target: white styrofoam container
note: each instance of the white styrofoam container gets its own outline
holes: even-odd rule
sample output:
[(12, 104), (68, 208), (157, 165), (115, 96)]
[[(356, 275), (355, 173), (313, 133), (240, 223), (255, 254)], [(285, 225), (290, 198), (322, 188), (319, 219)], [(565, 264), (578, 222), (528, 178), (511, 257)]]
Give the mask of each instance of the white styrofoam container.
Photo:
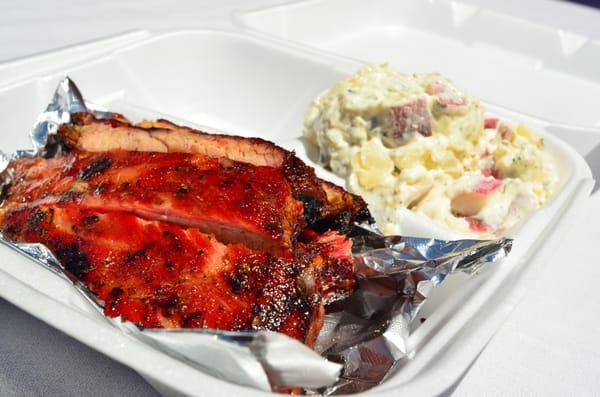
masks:
[[(0, 108), (11, 115), (0, 120), (3, 133), (0, 150), (7, 151), (29, 147), (28, 132), (39, 112), (43, 110), (59, 80), (66, 74), (75, 80), (87, 99), (134, 119), (162, 116), (190, 125), (206, 125), (213, 129), (244, 135), (260, 136), (297, 150), (299, 155), (311, 161), (301, 138), (303, 114), (312, 99), (326, 88), (356, 70), (360, 62), (307, 48), (302, 49), (274, 40), (228, 32), (206, 31), (181, 31), (158, 35), (149, 35), (135, 43), (103, 54), (91, 60), (83, 60), (52, 70), (45, 69), (33, 77), (0, 86)], [(485, 345), (510, 310), (526, 290), (527, 281), (542, 269), (543, 258), (577, 214), (578, 202), (586, 199), (592, 184), (590, 171), (584, 160), (569, 146), (548, 132), (552, 128), (560, 132), (562, 127), (495, 106), (493, 114), (525, 122), (542, 134), (549, 150), (554, 153), (560, 164), (563, 187), (553, 200), (537, 212), (516, 232), (513, 253), (500, 265), (489, 267), (475, 278), (458, 275), (447, 280), (444, 286), (434, 293), (420, 315), (428, 320), (416, 328), (408, 343), (415, 356), (384, 384), (370, 391), (371, 394), (410, 392), (425, 394), (439, 394), (455, 382)], [(210, 396), (215, 394), (255, 396), (268, 394), (224, 382), (206, 375), (113, 329), (88, 309), (67, 283), (28, 259), (2, 246), (0, 250), (0, 296), (86, 344), (133, 368), (163, 393)], [(318, 172), (322, 177), (336, 180), (330, 173), (318, 167)], [(424, 231), (430, 230), (432, 225), (426, 222), (416, 225)], [(53, 60), (49, 53), (44, 64), (51, 64)]]
[(47, 73), (53, 70), (59, 70), (75, 63), (96, 58), (110, 51), (149, 36), (149, 32), (142, 30), (137, 30), (94, 41), (83, 43), (65, 48), (52, 51), (0, 64), (0, 85), (6, 85), (12, 82), (21, 81), (29, 77), (35, 77), (42, 73)]

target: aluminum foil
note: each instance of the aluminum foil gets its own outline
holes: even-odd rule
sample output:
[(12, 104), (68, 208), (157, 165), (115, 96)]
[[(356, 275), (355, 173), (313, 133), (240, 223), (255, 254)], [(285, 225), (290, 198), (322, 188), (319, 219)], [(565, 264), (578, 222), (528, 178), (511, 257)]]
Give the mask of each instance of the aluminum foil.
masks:
[[(433, 239), (382, 235), (370, 228), (357, 225), (348, 236), (352, 237), (358, 287), (350, 297), (327, 308), (324, 325), (313, 350), (285, 335), (267, 331), (231, 332), (203, 329), (192, 330), (142, 329), (132, 323), (103, 316), (103, 303), (59, 263), (49, 249), (42, 245), (15, 242), (0, 234), (0, 242), (24, 254), (70, 282), (96, 312), (109, 323), (141, 341), (206, 373), (234, 383), (267, 391), (300, 387), (308, 393), (325, 395), (354, 393), (366, 390), (382, 382), (402, 360), (409, 359), (411, 354), (406, 345), (411, 323), (430, 293), (454, 272), (471, 273), (508, 255), (513, 240), (505, 239), (485, 241), (474, 240), (442, 241)], [(67, 76), (59, 85), (45, 112), (40, 115), (30, 134), (35, 149), (0, 155), (0, 170), (15, 158), (35, 156), (55, 157), (62, 147), (54, 140), (59, 124), (70, 122), (72, 112), (91, 111), (97, 118), (110, 118), (113, 114), (85, 101), (75, 84)], [(11, 174), (3, 171), (0, 187), (3, 192), (11, 185)]]

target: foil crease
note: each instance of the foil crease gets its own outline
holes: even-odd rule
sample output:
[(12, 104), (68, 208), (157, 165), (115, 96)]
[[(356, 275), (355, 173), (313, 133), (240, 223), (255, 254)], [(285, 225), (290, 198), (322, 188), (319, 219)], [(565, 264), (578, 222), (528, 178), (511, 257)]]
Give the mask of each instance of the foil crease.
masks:
[[(431, 292), (441, 284), (447, 276), (455, 272), (475, 273), (482, 267), (499, 260), (508, 254), (512, 246), (511, 239), (445, 241), (432, 239), (398, 236), (383, 236), (372, 228), (356, 225), (349, 235), (353, 242), (357, 282), (357, 288), (351, 296), (328, 307), (323, 326), (313, 350), (286, 335), (265, 331), (236, 332), (205, 329), (143, 329), (132, 323), (103, 315), (103, 303), (81, 282), (63, 267), (48, 248), (40, 244), (29, 244), (12, 241), (0, 233), (0, 242), (24, 254), (71, 283), (93, 310), (112, 325), (135, 338), (210, 375), (235, 383), (266, 391), (287, 391), (291, 388), (302, 388), (308, 394), (327, 395), (355, 393), (367, 390), (381, 383), (403, 360), (410, 359), (411, 354), (406, 345), (411, 323)], [(59, 124), (70, 122), (73, 112), (89, 111), (99, 118), (111, 118), (114, 114), (86, 102), (74, 82), (67, 77), (60, 82), (45, 112), (40, 115), (29, 134), (35, 149), (6, 154), (0, 152), (0, 169), (6, 169), (0, 176), (0, 189), (2, 197), (11, 184), (11, 174), (5, 167), (16, 158), (36, 156), (52, 157), (61, 150), (61, 144), (55, 139)]]
[(484, 265), (503, 258), (511, 249), (512, 239), (502, 239), (489, 241), (475, 240), (444, 241), (434, 239), (397, 236), (382, 236), (367, 230), (353, 230), (353, 247), (358, 287), (354, 294), (342, 302), (338, 312), (327, 315), (326, 322), (314, 348), (330, 361), (344, 363), (344, 369), (338, 381), (330, 387), (312, 392), (325, 395), (348, 394), (364, 391), (381, 383), (402, 360), (410, 358), (411, 354), (406, 345), (410, 332), (410, 325), (431, 292), (441, 284), (448, 275), (460, 271), (470, 274), (476, 272)]

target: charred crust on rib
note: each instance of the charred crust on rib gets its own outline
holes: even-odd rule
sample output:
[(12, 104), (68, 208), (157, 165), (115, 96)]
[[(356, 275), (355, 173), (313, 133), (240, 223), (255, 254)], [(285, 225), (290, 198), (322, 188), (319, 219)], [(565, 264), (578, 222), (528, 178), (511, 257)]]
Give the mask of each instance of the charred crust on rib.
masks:
[(164, 265), (166, 269), (170, 272), (173, 272), (175, 269), (175, 265), (172, 261), (171, 259), (167, 258), (164, 261)]
[(109, 300), (109, 305), (111, 309), (115, 310), (120, 303), (121, 301), (121, 298), (124, 292), (122, 288), (116, 287), (115, 287), (110, 291), (109, 295), (110, 299)]
[(234, 294), (238, 294), (242, 292), (245, 288), (248, 280), (241, 277), (237, 277), (233, 276), (228, 279), (231, 290)]
[(178, 309), (180, 305), (180, 301), (179, 297), (175, 294), (170, 294), (172, 295), (168, 296), (160, 301), (159, 305), (161, 309), (163, 316), (168, 318), (173, 316)]
[(44, 234), (44, 228), (43, 223), (49, 224), (53, 222), (54, 209), (50, 208), (46, 209), (36, 208), (28, 219), (27, 224), (28, 231), (38, 234)]
[(302, 202), (303, 206), (303, 213), (305, 220), (308, 225), (312, 225), (319, 221), (321, 217), (321, 209), (323, 205), (323, 201), (313, 196), (301, 193), (297, 195), (297, 199)]
[(82, 221), (84, 225), (89, 226), (94, 224), (97, 223), (100, 219), (98, 215), (92, 215), (84, 217)]
[(46, 139), (45, 145), (39, 154), (42, 157), (47, 158), (51, 158), (55, 157), (59, 155), (64, 151), (65, 147), (64, 138), (56, 134), (49, 134)]
[(343, 211), (338, 213), (331, 217), (318, 220), (317, 222), (313, 223), (312, 228), (315, 232), (323, 233), (329, 230), (336, 230), (345, 235), (350, 229), (352, 227), (353, 215), (350, 211)]
[(147, 248), (145, 247), (133, 252), (128, 252), (125, 257), (125, 263), (131, 266), (138, 260), (141, 259), (148, 259)]
[(197, 311), (195, 311), (187, 315), (182, 318), (182, 326), (185, 328), (198, 328), (202, 327), (202, 313)]
[(79, 175), (79, 178), (85, 181), (89, 180), (91, 178), (100, 174), (109, 168), (112, 164), (112, 160), (106, 156), (105, 158), (101, 158), (93, 161), (90, 165), (81, 171)]
[(188, 193), (190, 189), (188, 185), (182, 185), (176, 190), (175, 195), (175, 197), (183, 197)]
[(61, 247), (56, 250), (56, 255), (65, 269), (80, 279), (84, 279), (87, 274), (93, 269), (93, 267), (86, 254), (81, 251), (79, 245), (76, 243), (61, 246)]
[(59, 204), (66, 204), (70, 202), (76, 202), (78, 198), (80, 198), (83, 194), (83, 192), (78, 192), (70, 189), (61, 195), (58, 201)]

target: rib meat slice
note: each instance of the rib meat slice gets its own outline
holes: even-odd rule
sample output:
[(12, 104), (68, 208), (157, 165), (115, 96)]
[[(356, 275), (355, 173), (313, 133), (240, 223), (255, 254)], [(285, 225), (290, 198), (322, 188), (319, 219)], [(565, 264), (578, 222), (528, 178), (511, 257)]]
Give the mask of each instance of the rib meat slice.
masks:
[(161, 220), (215, 234), (221, 241), (243, 243), (254, 249), (263, 249), (276, 253), (291, 250), (297, 234), (304, 226), (302, 203), (294, 199), (288, 182), (277, 168), (258, 166), (196, 154), (178, 153), (151, 153), (116, 151), (96, 153), (73, 151), (48, 160), (40, 157), (15, 160), (9, 167), (13, 182), (3, 204), (3, 208), (73, 203), (84, 209), (128, 212), (149, 220)]
[(43, 244), (50, 248), (65, 267), (79, 278), (104, 301), (106, 315), (118, 316), (146, 327), (205, 327), (226, 330), (266, 329), (281, 332), (312, 345), (322, 325), (323, 303), (347, 294), (354, 284), (349, 240), (332, 232), (322, 236), (307, 244), (299, 244), (295, 259), (281, 258), (237, 244), (224, 245), (209, 234), (159, 221), (148, 221), (127, 213), (90, 211), (71, 204), (59, 204), (51, 206), (43, 205), (9, 210), (3, 214), (2, 230), (8, 237), (20, 241)]
[(331, 228), (331, 223), (338, 225), (346, 221), (346, 226), (355, 221), (371, 221), (366, 204), (361, 198), (316, 177), (313, 169), (307, 165), (294, 154), (268, 141), (258, 138), (244, 138), (230, 135), (210, 134), (189, 128), (178, 126), (166, 120), (146, 121), (134, 126), (123, 117), (119, 115), (107, 120), (97, 120), (91, 113), (79, 113), (74, 115), (72, 123), (60, 125), (59, 136), (70, 148), (94, 152), (108, 151), (117, 149), (130, 151), (198, 153), (211, 157), (222, 157), (259, 166), (268, 166), (280, 169), (290, 183), (294, 197), (304, 203), (304, 215), (309, 225), (319, 226), (323, 229)]

